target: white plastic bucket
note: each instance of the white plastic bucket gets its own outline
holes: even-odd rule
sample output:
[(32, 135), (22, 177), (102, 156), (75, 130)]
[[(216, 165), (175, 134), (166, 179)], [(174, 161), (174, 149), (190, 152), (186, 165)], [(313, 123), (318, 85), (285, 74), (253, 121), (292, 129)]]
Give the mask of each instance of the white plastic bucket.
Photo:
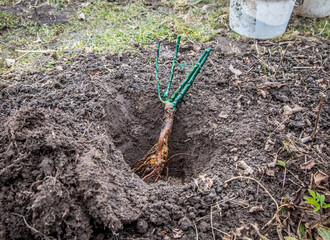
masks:
[(295, 13), (296, 13), (299, 15), (312, 18), (319, 18), (326, 17), (330, 15), (330, 0), (304, 0), (303, 4), (299, 6), (295, 9)]
[(239, 34), (243, 35), (247, 37), (258, 39), (264, 39), (273, 38), (282, 35), (285, 31), (295, 4), (294, 0), (230, 0), (230, 15), (229, 22), (231, 29)]

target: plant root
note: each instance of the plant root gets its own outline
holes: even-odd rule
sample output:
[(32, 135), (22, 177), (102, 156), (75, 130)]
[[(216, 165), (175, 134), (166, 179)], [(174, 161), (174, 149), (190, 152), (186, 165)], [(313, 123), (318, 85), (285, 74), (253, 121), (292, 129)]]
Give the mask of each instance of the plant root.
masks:
[(175, 112), (172, 106), (167, 102), (165, 105), (165, 116), (164, 125), (161, 131), (157, 144), (154, 145), (143, 158), (134, 163), (133, 168), (134, 172), (141, 174), (142, 180), (151, 179), (149, 178), (154, 177), (156, 183), (160, 177), (165, 165), (167, 169), (166, 180), (168, 176), (168, 162), (172, 159), (168, 157), (168, 139), (172, 129), (174, 118), (174, 114)]

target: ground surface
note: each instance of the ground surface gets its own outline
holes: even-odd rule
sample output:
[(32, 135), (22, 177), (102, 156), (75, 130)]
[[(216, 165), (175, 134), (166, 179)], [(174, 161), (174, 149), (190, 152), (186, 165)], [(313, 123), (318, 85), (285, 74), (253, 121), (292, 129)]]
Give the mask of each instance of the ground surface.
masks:
[[(170, 180), (150, 184), (143, 182), (128, 166), (143, 156), (156, 141), (162, 124), (163, 106), (158, 100), (154, 80), (154, 47), (135, 55), (82, 55), (68, 62), (58, 61), (53, 71), (16, 73), (5, 76), (5, 83), (1, 90), (0, 143), (1, 169), (1, 220), (0, 231), (2, 239), (37, 238), (76, 239), (142, 238), (155, 239), (165, 238), (192, 239), (198, 235), (199, 239), (231, 239), (227, 236), (258, 238), (256, 227), (270, 239), (278, 239), (277, 225), (284, 236), (295, 236), (299, 221), (312, 223), (314, 218), (305, 216), (308, 206), (304, 204), (304, 211), (299, 208), (308, 187), (325, 194), (329, 203), (329, 182), (325, 176), (329, 169), (329, 102), (327, 97), (322, 108), (319, 129), (314, 141), (302, 144), (299, 140), (312, 133), (317, 114), (315, 110), (321, 99), (320, 92), (328, 93), (329, 81), (328, 43), (324, 41), (312, 42), (301, 37), (290, 47), (275, 79), (270, 76), (280, 61), (279, 51), (269, 53), (278, 46), (284, 48), (291, 43), (249, 42), (234, 42), (219, 36), (213, 43), (201, 45), (185, 45), (179, 51), (179, 61), (193, 64), (205, 47), (213, 47), (213, 52), (203, 70), (190, 91), (178, 108), (169, 144), (170, 154), (187, 153), (170, 161)], [(277, 208), (273, 200), (264, 189), (251, 179), (234, 179), (229, 182), (225, 181), (239, 175), (246, 176), (259, 180), (279, 204), (293, 204), (278, 216), (279, 220), (286, 218), (287, 222), (282, 225), (273, 221), (270, 228), (261, 229), (272, 217)], [(165, 43), (161, 48), (160, 75), (162, 81), (168, 77), (174, 45)], [(176, 84), (187, 74), (187, 70), (178, 71), (175, 80)], [(282, 166), (271, 166), (276, 160), (286, 161), (286, 169)], [(310, 182), (316, 176), (323, 176), (322, 181)], [(323, 209), (319, 214), (327, 216)], [(310, 161), (314, 164), (304, 164)]]
[[(312, 189), (325, 197), (325, 203), (330, 203), (329, 182), (329, 65), (329, 28), (326, 20), (310, 20), (293, 18), (292, 27), (314, 26), (311, 35), (289, 30), (283, 38), (265, 41), (248, 40), (231, 35), (230, 29), (214, 24), (220, 19), (228, 17), (217, 1), (197, 1), (195, 5), (188, 1), (132, 1), (129, 8), (125, 2), (70, 3), (63, 10), (42, 2), (20, 1), (12, 6), (5, 0), (0, 9), (0, 18), (9, 20), (0, 26), (2, 51), (0, 89), (0, 239), (266, 239), (319, 239), (325, 229), (329, 229), (329, 208), (313, 213), (313, 206), (304, 203), (304, 196), (310, 196), (307, 189)], [(213, 50), (203, 69), (176, 112), (173, 130), (169, 140), (170, 156), (181, 153), (170, 161), (169, 179), (165, 182), (165, 171), (161, 180), (156, 183), (143, 182), (130, 166), (137, 160), (144, 156), (157, 140), (163, 121), (164, 109), (157, 96), (154, 64), (158, 37), (175, 40), (177, 34), (183, 35), (178, 62), (193, 65), (204, 50), (210, 46)], [(164, 40), (160, 50), (160, 79), (163, 90), (169, 76), (175, 44)], [(95, 47), (109, 49), (126, 48), (129, 44), (135, 53), (97, 54), (88, 52)], [(189, 72), (189, 68), (177, 66), (173, 90)], [(322, 95), (326, 94), (314, 140), (308, 140), (314, 129)], [(7, 12), (13, 12), (21, 17), (20, 23), (8, 18)], [(77, 19), (75, 8), (79, 5), (80, 12), (85, 14), (87, 19)], [(40, 52), (14, 52), (15, 49), (32, 49)], [(63, 53), (62, 46), (80, 51)], [(2, 61), (6, 58), (14, 59), (14, 66)], [(154, 33), (154, 25), (160, 21), (163, 25)], [(191, 40), (202, 40), (206, 35), (208, 42), (203, 44)], [(109, 36), (117, 36), (118, 47)], [(115, 26), (111, 29), (97, 23)], [(40, 51), (57, 48), (56, 52)], [(66, 1), (49, 2), (60, 4)], [(78, 41), (83, 43), (79, 50)], [(304, 26), (301, 20), (309, 23)]]

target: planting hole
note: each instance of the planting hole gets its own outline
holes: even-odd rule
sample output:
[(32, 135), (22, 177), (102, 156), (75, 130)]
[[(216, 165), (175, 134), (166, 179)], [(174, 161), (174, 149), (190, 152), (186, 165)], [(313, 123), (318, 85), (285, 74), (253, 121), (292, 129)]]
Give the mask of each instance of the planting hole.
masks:
[[(138, 160), (142, 158), (157, 142), (163, 124), (164, 106), (158, 99), (156, 93), (152, 87), (154, 86), (151, 82), (146, 89), (139, 88), (139, 90), (130, 89), (117, 95), (114, 101), (110, 103), (106, 106), (109, 134), (114, 140), (115, 145), (122, 153), (126, 162), (131, 166)], [(169, 177), (178, 180), (182, 183), (191, 179), (200, 173), (210, 160), (210, 154), (202, 154), (203, 152), (212, 151), (213, 145), (209, 140), (212, 137), (210, 132), (200, 130), (203, 120), (194, 115), (200, 115), (200, 109), (204, 106), (192, 109), (201, 102), (195, 102), (195, 98), (187, 97), (188, 99), (180, 104), (175, 114), (173, 128), (169, 138), (169, 157), (176, 155), (169, 161)], [(164, 167), (162, 176), (165, 177), (166, 173), (166, 167)]]

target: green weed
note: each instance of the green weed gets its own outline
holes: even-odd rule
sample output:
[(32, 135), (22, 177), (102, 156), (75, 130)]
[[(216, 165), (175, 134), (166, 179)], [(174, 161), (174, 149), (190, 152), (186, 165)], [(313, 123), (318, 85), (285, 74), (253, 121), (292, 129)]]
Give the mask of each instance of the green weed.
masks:
[(13, 28), (17, 26), (18, 26), (19, 22), (20, 22), (18, 17), (14, 14), (10, 12), (6, 11), (0, 10), (0, 30), (9, 29)]
[[(86, 2), (76, 2), (73, 10), (67, 17), (67, 23), (42, 25), (32, 20), (27, 20), (5, 11), (0, 11), (0, 29), (7, 29), (0, 34), (0, 48), (1, 58), (17, 59), (15, 67), (26, 69), (36, 62), (36, 58), (45, 53), (37, 53), (34, 51), (52, 49), (56, 51), (56, 55), (60, 58), (66, 56), (89, 52), (110, 53), (136, 52), (141, 48), (147, 47), (158, 39), (165, 39), (171, 41), (181, 34), (183, 41), (196, 42), (204, 42), (221, 33), (233, 40), (245, 39), (229, 29), (229, 1), (221, 0), (175, 0), (159, 1), (156, 8), (145, 4), (140, 0), (131, 1), (126, 3), (96, 0), (90, 3)], [(317, 37), (329, 37), (329, 25), (326, 20), (306, 20), (294, 15), (284, 38), (291, 38), (300, 30), (300, 34), (310, 34)], [(74, 0), (48, 0), (47, 3), (57, 9), (65, 7), (71, 4)], [(8, 0), (0, 0), (1, 5), (16, 4), (16, 1)], [(35, 50), (31, 53), (23, 54), (15, 50)], [(33, 11), (28, 8), (26, 12)], [(77, 17), (81, 14), (85, 17)]]
[(325, 196), (322, 194), (317, 193), (310, 189), (308, 189), (308, 191), (311, 196), (312, 197), (306, 196), (304, 196), (305, 201), (306, 199), (305, 203), (312, 205), (314, 208), (313, 212), (317, 212), (318, 211), (322, 208), (324, 209), (330, 207), (330, 204), (326, 204), (325, 201)]

